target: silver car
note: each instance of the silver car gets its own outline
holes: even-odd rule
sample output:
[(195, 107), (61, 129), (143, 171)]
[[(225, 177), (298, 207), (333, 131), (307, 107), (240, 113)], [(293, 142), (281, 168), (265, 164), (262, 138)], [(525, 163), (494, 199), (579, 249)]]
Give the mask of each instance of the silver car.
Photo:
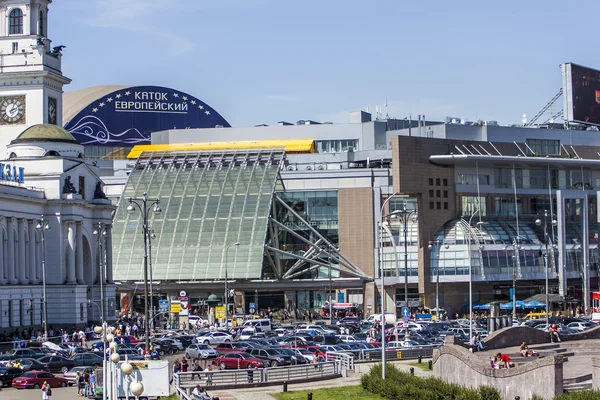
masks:
[(232, 336), (226, 333), (222, 332), (214, 331), (216, 332), (210, 332), (201, 336), (197, 337), (197, 341), (200, 343), (207, 344), (221, 343), (228, 342), (232, 342), (233, 340)]
[(207, 344), (201, 343), (203, 344), (192, 344), (186, 349), (185, 354), (187, 358), (200, 358), (204, 359), (211, 358), (215, 358), (219, 356), (218, 352)]

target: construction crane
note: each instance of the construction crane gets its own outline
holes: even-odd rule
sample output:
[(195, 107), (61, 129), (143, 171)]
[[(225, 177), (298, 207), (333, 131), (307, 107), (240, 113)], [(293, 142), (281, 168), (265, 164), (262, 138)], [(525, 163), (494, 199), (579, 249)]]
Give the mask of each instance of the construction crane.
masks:
[(563, 89), (561, 88), (557, 94), (535, 115), (529, 122), (524, 125), (526, 127), (533, 126), (537, 121), (549, 108), (553, 106), (556, 101), (561, 97), (563, 93)]

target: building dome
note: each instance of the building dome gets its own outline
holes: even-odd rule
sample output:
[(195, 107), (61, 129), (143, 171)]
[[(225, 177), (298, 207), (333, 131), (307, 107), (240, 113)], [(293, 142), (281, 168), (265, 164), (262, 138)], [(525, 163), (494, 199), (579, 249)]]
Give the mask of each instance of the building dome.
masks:
[(37, 124), (39, 125), (34, 125), (28, 128), (19, 135), (16, 139), (11, 142), (11, 144), (17, 144), (37, 142), (57, 142), (78, 144), (77, 140), (67, 131), (61, 127), (51, 124)]

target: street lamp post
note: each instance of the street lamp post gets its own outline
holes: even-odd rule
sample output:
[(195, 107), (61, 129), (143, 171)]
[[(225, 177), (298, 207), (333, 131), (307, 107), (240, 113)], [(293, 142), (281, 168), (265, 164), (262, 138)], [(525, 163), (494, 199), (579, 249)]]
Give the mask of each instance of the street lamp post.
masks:
[(149, 296), (150, 305), (149, 309), (150, 317), (150, 324), (153, 329), (154, 327), (154, 317), (153, 294), (153, 277), (152, 254), (152, 239), (156, 239), (156, 236), (153, 229), (147, 229), (148, 241), (148, 245), (149, 253), (148, 251), (149, 274), (149, 290), (150, 298)]
[(225, 256), (225, 301), (224, 299), (225, 307), (225, 323), (224, 325), (227, 330), (229, 329), (228, 324), (228, 299), (229, 295), (228, 282), (228, 255), (230, 247), (234, 246), (238, 247), (241, 243), (240, 242), (236, 242), (231, 244), (230, 244), (226, 247)]
[(100, 311), (101, 315), (100, 318), (102, 324), (105, 316), (104, 309), (104, 286), (103, 288), (105, 278), (103, 258), (104, 258), (102, 241), (103, 241), (107, 234), (106, 230), (103, 227), (102, 223), (98, 221), (97, 225), (97, 229), (93, 231), (93, 235), (97, 235), (98, 239), (99, 264), (99, 268), (100, 294)]
[(399, 193), (395, 192), (387, 198), (383, 203), (380, 210), (377, 230), (379, 237), (378, 236), (379, 241), (378, 246), (379, 246), (378, 257), (380, 264), (381, 288), (381, 340), (382, 362), (382, 379), (385, 380), (386, 374), (385, 333), (385, 286), (384, 279), (385, 273), (384, 269), (382, 245), (383, 243), (382, 237), (383, 221), (383, 212), (387, 203)]
[(329, 262), (329, 316), (330, 321), (329, 322), (331, 326), (333, 324), (332, 305), (333, 300), (332, 295), (332, 286), (331, 261), (331, 257), (330, 255), (328, 260)]
[(417, 210), (408, 210), (406, 202), (405, 202), (402, 209), (397, 214), (401, 221), (403, 225), (404, 243), (404, 278), (405, 300), (405, 306), (408, 307), (408, 251), (407, 234), (407, 230), (409, 219), (416, 223), (417, 217)]
[[(440, 313), (439, 294), (439, 263), (440, 251), (440, 247), (443, 243), (438, 239), (434, 240), (436, 241), (430, 241), (428, 246), (429, 250), (435, 247), (437, 251), (437, 257), (436, 278), (436, 320), (439, 320)], [(445, 245), (446, 249), (450, 246), (446, 245)]]
[[(551, 240), (547, 230), (547, 219), (549, 215), (548, 210), (544, 210), (543, 232), (544, 236), (545, 247), (546, 251), (544, 255), (545, 277), (546, 317), (546, 325), (550, 324), (549, 323), (549, 312), (551, 311), (550, 307), (549, 294), (549, 285), (548, 268), (549, 264), (548, 261), (549, 247), (549, 243)], [(552, 216), (551, 222), (552, 226), (557, 226), (557, 220)], [(536, 219), (535, 223), (537, 226), (541, 226), (543, 222), (539, 219)], [(554, 248), (554, 244), (552, 242), (552, 248)]]
[(129, 205), (127, 208), (127, 212), (131, 214), (137, 209), (141, 212), (143, 224), (143, 235), (144, 251), (143, 255), (144, 265), (144, 322), (145, 342), (145, 346), (148, 356), (149, 354), (149, 341), (150, 333), (149, 329), (148, 296), (148, 247), (147, 243), (148, 239), (148, 214), (152, 211), (156, 214), (160, 214), (162, 211), (159, 205), (159, 199), (148, 199), (147, 195), (144, 191), (142, 198), (129, 198)]
[[(479, 212), (478, 208), (471, 216), (468, 222), (463, 218), (460, 219), (461, 224), (463, 225), (463, 229), (467, 229), (467, 233), (469, 237), (468, 244), (468, 258), (469, 290), (469, 342), (473, 336), (472, 330), (473, 326), (473, 313), (472, 278), (472, 265), (471, 242), (474, 241), (478, 241), (473, 231), (473, 227), (471, 225), (472, 218)], [(484, 248), (483, 244), (479, 244), (478, 251), (482, 251)], [(481, 221), (476, 224), (480, 225), (484, 223)], [(479, 267), (484, 268), (483, 264)]]
[(44, 334), (45, 340), (49, 340), (48, 333), (47, 307), (46, 276), (46, 271), (45, 236), (45, 232), (51, 230), (49, 223), (42, 214), (39, 222), (36, 226), (36, 229), (40, 230), (41, 234), (42, 260), (42, 271), (43, 293), (43, 324)]
[(517, 280), (516, 273), (517, 264), (519, 261), (519, 250), (521, 250), (521, 246), (519, 242), (519, 237), (513, 238), (512, 247), (513, 257), (512, 280), (512, 319), (515, 320), (517, 319), (516, 310), (516, 278)]

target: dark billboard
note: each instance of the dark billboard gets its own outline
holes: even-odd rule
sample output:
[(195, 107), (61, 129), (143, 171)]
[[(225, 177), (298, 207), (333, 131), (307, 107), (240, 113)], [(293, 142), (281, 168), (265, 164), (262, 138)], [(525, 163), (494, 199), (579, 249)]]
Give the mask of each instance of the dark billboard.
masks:
[(230, 125), (219, 113), (202, 101), (188, 94), (169, 88), (153, 86), (139, 86), (126, 88), (115, 91), (99, 98), (89, 104), (63, 126), (83, 145), (102, 146), (132, 146), (138, 144), (150, 144), (150, 133), (158, 131), (172, 129), (203, 128), (230, 127)]
[(563, 89), (564, 119), (570, 121), (581, 122), (591, 124), (600, 124), (600, 71), (570, 63), (562, 64), (563, 74)]

